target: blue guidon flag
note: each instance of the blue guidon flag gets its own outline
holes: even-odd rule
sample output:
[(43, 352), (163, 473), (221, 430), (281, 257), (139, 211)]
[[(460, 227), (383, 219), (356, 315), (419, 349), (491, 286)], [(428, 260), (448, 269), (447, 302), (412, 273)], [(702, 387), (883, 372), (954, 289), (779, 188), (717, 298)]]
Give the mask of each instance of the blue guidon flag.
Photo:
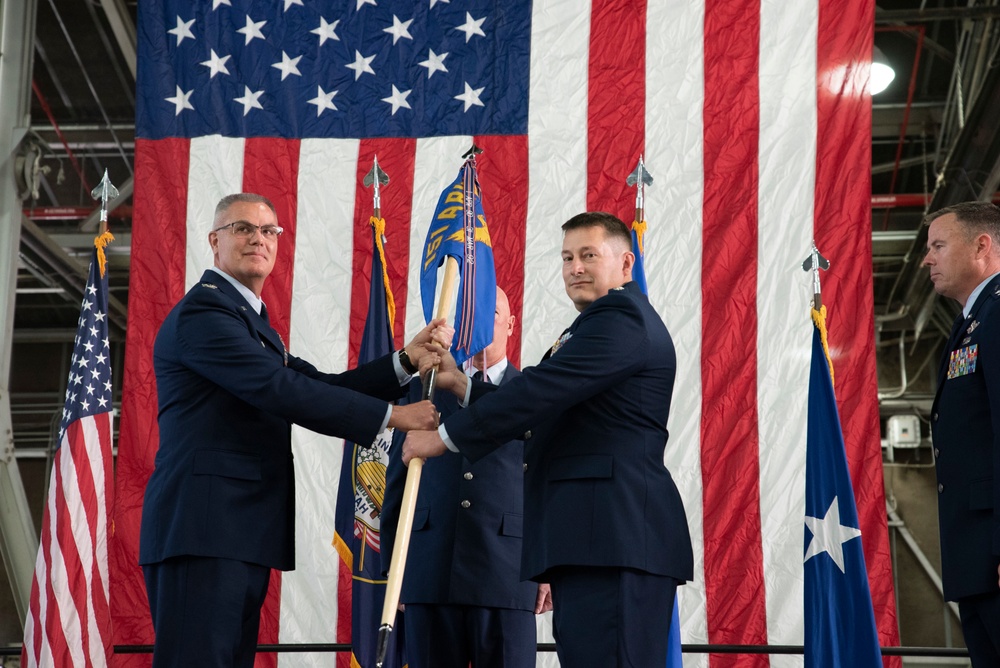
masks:
[(456, 309), (455, 336), (451, 352), (459, 365), (492, 343), (496, 297), (496, 277), (492, 244), (483, 210), (480, 188), (476, 174), (475, 160), (472, 156), (466, 161), (455, 180), (442, 193), (434, 213), (425, 243), (420, 286), (425, 319), (429, 322), (434, 314), (438, 267), (450, 256), (457, 260), (460, 274), (459, 293)]

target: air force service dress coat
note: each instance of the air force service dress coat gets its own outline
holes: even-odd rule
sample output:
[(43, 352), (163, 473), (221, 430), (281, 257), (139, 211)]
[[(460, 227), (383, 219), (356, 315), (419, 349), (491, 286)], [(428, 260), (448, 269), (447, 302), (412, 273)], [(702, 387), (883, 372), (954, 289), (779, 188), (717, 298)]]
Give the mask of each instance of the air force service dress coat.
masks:
[(343, 374), (325, 374), (299, 358), (288, 354), (279, 336), (226, 279), (210, 269), (168, 314), (153, 345), (159, 409), (159, 448), (145, 494), (140, 535), (140, 564), (151, 564), (182, 555), (230, 558), (282, 570), (294, 569), (294, 474), (290, 435), (293, 422), (316, 432), (364, 443), (372, 442), (385, 418), (387, 403), (402, 394), (390, 355)]
[[(521, 581), (520, 569), (522, 541), (523, 485), (523, 440), (511, 440), (491, 454), (473, 463), (460, 454), (450, 452), (424, 462), (400, 602), (436, 605), (461, 605), (533, 611), (537, 590), (537, 584)], [(400, 457), (405, 434), (396, 431), (389, 456), (386, 497), (382, 515), (382, 569), (388, 572), (407, 468)], [(457, 399), (451, 394), (440, 392), (434, 401), (443, 419), (459, 411)], [(409, 402), (417, 402), (422, 397), (419, 379), (410, 383)], [(509, 363), (499, 385), (504, 386), (521, 374)]]
[(674, 347), (666, 327), (637, 285), (631, 282), (592, 303), (573, 322), (543, 361), (499, 388), (475, 381), (471, 405), (444, 421), (449, 437), (469, 460), (476, 462), (508, 441), (531, 431), (525, 449), (524, 545), (521, 576), (545, 583), (548, 570), (563, 565), (625, 567), (686, 581), (693, 577), (692, 548), (682, 500), (663, 460), (668, 435), (666, 427), (676, 367)]
[(945, 347), (932, 414), (932, 433), (936, 462), (944, 596), (947, 601), (984, 593), (997, 593), (998, 566), (1000, 560), (1000, 487), (995, 483), (1000, 477), (1000, 275), (984, 287), (965, 320)]

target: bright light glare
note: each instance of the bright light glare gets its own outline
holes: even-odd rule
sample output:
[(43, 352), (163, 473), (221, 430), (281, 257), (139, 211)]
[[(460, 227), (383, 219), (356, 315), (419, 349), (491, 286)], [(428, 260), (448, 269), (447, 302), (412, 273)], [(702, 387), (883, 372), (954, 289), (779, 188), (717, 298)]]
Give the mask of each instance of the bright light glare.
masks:
[(876, 95), (886, 89), (893, 80), (895, 76), (894, 70), (887, 65), (879, 63), (873, 63), (871, 67), (870, 84), (870, 91), (871, 95)]

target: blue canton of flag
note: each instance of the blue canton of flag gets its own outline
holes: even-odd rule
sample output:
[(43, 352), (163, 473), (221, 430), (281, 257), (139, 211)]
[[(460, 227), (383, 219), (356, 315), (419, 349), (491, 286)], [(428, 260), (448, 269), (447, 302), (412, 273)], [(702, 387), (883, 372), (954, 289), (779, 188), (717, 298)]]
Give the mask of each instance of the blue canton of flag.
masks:
[(444, 0), (417, 3), (403, 0), (330, 0), (305, 4), (300, 0), (214, 0), (195, 3), (187, 0), (139, 3), (137, 136), (150, 139), (212, 135), (286, 137), (421, 137), (482, 134), (526, 134), (531, 3), (495, 0), (471, 0), (453, 5)]
[(67, 392), (57, 442), (61, 444), (68, 426), (79, 419), (112, 411), (112, 385), (107, 318), (108, 310), (108, 284), (107, 274), (101, 277), (95, 249), (78, 323), (67, 386)]
[(450, 256), (456, 259), (461, 274), (455, 324), (456, 330), (452, 353), (459, 365), (492, 343), (496, 297), (496, 277), (492, 246), (482, 205), (480, 188), (476, 175), (474, 159), (468, 159), (455, 180), (442, 193), (432, 219), (425, 244), (420, 275), (421, 298), (426, 321), (433, 319), (438, 267)]
[(805, 528), (804, 593), (805, 666), (809, 668), (866, 667), (882, 667), (882, 661), (863, 551), (856, 505), (848, 468), (828, 358), (824, 346), (826, 310), (824, 306), (821, 313), (812, 312), (817, 325), (814, 329), (808, 403)]
[[(387, 429), (376, 437), (374, 443), (362, 445), (346, 442), (337, 507), (335, 543), (342, 558), (352, 566), (352, 665), (368, 668), (376, 665), (377, 634), (385, 595), (385, 579), (381, 577), (381, 562), (380, 521), (385, 489), (389, 447), (392, 441), (393, 429)], [(393, 352), (393, 338), (388, 312), (389, 292), (386, 284), (380, 234), (373, 226), (373, 246), (369, 306), (359, 353), (359, 366)], [(399, 668), (405, 665), (402, 620), (391, 637), (384, 668)]]

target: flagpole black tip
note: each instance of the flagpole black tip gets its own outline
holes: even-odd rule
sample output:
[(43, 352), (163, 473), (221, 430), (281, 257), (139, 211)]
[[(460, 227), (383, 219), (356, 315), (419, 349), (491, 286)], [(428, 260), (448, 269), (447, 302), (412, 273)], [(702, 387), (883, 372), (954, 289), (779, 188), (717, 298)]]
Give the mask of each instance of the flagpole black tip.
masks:
[(381, 668), (384, 664), (387, 655), (389, 638), (392, 631), (392, 626), (388, 624), (383, 624), (379, 627), (377, 643), (376, 664), (377, 668)]
[(472, 158), (479, 154), (483, 153), (483, 149), (479, 147), (473, 143), (470, 149), (465, 152), (462, 157), (466, 159)]

